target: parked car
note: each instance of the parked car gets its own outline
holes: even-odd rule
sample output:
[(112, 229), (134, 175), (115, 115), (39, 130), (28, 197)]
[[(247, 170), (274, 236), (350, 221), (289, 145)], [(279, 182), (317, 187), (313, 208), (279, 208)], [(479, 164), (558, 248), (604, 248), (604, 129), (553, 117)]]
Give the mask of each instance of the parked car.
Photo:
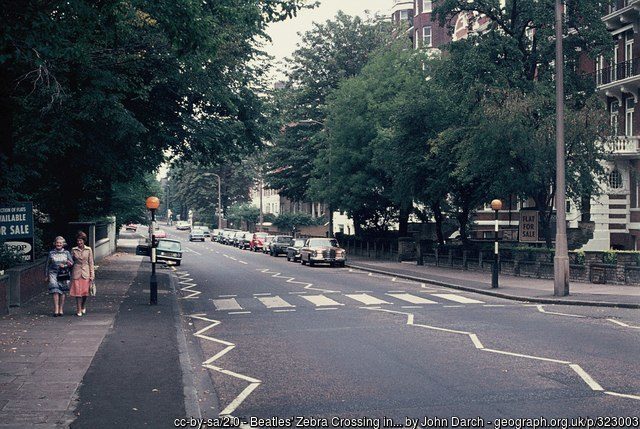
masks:
[(252, 239), (251, 238), (249, 249), (254, 252), (261, 251), (263, 250), (265, 238), (268, 237), (268, 233), (260, 232), (258, 232), (253, 234)]
[(287, 255), (287, 261), (291, 261), (296, 262), (300, 260), (300, 249), (305, 245), (305, 239), (295, 239), (291, 245), (287, 249), (286, 257)]
[(201, 228), (203, 232), (204, 236), (204, 237), (209, 238), (211, 237), (211, 233), (208, 227), (205, 226)]
[(263, 243), (263, 247), (262, 252), (265, 253), (269, 253), (270, 251), (270, 245), (275, 237), (274, 235), (269, 235), (264, 239)]
[(224, 232), (223, 239), (223, 243), (228, 245), (232, 245), (233, 243), (233, 239), (237, 230), (228, 230)]
[(182, 257), (182, 250), (180, 241), (171, 239), (162, 239), (158, 241), (156, 249), (156, 261), (165, 261), (169, 264), (175, 264), (176, 266), (180, 266)]
[(219, 229), (214, 229), (212, 233), (211, 234), (211, 241), (218, 242), (220, 242), (220, 238), (222, 234), (223, 230)]
[(253, 235), (253, 233), (249, 232), (240, 233), (237, 239), (237, 247), (241, 249), (248, 249), (250, 246), (251, 239)]
[(189, 236), (189, 241), (194, 241), (196, 240), (203, 241), (204, 243), (205, 239), (204, 231), (203, 229), (198, 227), (195, 227), (190, 231)]
[(138, 225), (136, 224), (130, 223), (125, 226), (125, 230), (128, 231), (136, 232), (137, 230)]
[(344, 268), (346, 261), (346, 250), (340, 247), (339, 246), (337, 240), (333, 238), (309, 238), (305, 243), (304, 247), (301, 248), (300, 253), (300, 258), (303, 265), (308, 263), (310, 267), (317, 263), (328, 263), (332, 266), (337, 265)]
[(163, 230), (161, 229), (157, 229), (154, 234), (156, 238), (156, 239), (165, 238), (167, 237), (167, 233)]
[(287, 254), (287, 248), (291, 245), (293, 238), (287, 235), (276, 235), (270, 245), (269, 255), (278, 257), (277, 256), (281, 254)]
[(177, 221), (176, 225), (176, 229), (179, 230), (190, 230), (191, 228), (190, 223), (187, 221)]

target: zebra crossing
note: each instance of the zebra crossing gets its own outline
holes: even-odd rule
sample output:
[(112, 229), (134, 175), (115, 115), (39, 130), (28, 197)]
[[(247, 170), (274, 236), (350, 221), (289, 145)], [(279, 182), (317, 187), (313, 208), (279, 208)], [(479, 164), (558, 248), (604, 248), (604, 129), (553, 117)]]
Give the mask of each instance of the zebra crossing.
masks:
[(384, 307), (389, 306), (403, 306), (410, 303), (413, 308), (422, 308), (422, 306), (433, 306), (451, 304), (476, 305), (485, 303), (479, 300), (452, 293), (431, 293), (426, 296), (396, 291), (391, 291), (378, 296), (363, 292), (342, 294), (338, 293), (332, 294), (291, 293), (287, 295), (269, 294), (263, 293), (245, 297), (222, 295), (211, 300), (216, 311), (229, 312), (236, 312), (250, 310), (273, 310), (277, 312), (294, 311), (299, 308), (314, 308), (318, 309), (341, 308), (351, 306), (367, 307), (374, 306)]

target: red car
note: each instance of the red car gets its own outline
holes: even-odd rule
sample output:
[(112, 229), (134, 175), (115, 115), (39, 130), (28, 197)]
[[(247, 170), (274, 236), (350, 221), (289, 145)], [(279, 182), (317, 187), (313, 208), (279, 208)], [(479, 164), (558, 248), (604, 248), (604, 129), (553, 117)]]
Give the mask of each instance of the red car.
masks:
[(268, 235), (268, 233), (259, 232), (255, 233), (254, 233), (252, 238), (249, 244), (249, 249), (255, 252), (264, 250), (263, 249), (265, 240)]
[(155, 234), (156, 239), (165, 238), (167, 237), (167, 235), (165, 231), (161, 229), (157, 229), (159, 230), (156, 230), (154, 236)]

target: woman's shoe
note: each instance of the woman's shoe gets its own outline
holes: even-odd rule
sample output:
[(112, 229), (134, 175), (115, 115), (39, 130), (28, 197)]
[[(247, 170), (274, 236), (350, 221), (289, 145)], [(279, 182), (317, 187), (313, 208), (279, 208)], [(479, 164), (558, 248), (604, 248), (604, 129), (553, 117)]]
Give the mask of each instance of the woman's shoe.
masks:
[(86, 314), (86, 308), (84, 308), (83, 307), (82, 312), (83, 315)]
[(54, 313), (53, 316), (54, 317), (58, 317), (58, 313)]
[(83, 314), (80, 312), (79, 311), (76, 315), (79, 317), (82, 317)]

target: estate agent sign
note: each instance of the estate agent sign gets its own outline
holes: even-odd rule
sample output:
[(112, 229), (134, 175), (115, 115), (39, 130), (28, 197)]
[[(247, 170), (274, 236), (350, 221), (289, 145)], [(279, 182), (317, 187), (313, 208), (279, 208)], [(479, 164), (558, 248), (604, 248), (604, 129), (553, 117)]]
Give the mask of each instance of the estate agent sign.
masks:
[(538, 211), (532, 210), (523, 210), (520, 212), (519, 231), (519, 242), (535, 242), (539, 241), (538, 239), (539, 223), (539, 215)]
[(11, 250), (20, 255), (25, 262), (33, 262), (34, 258), (34, 240), (33, 236), (34, 232), (33, 211), (33, 207), (31, 202), (24, 202), (6, 205), (0, 205), (0, 241)]

